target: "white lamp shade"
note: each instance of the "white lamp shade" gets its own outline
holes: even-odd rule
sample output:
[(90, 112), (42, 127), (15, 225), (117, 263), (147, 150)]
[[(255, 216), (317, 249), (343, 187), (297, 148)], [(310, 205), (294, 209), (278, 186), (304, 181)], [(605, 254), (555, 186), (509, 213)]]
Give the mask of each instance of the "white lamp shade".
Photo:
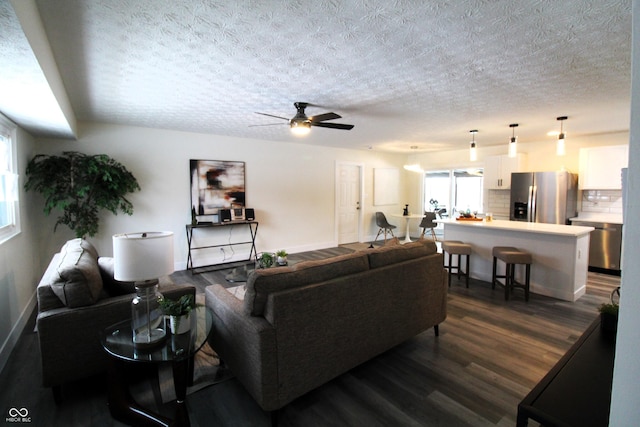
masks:
[(560, 134), (559, 138), (557, 142), (556, 151), (556, 155), (559, 156), (563, 156), (566, 154), (565, 143), (564, 134)]
[(477, 161), (477, 152), (476, 143), (474, 142), (472, 142), (470, 146), (470, 161)]
[(517, 140), (515, 137), (511, 139), (508, 146), (508, 157), (514, 158), (517, 154)]
[(156, 279), (174, 272), (173, 232), (137, 232), (135, 233), (117, 234), (113, 236), (114, 268), (114, 279), (121, 281), (143, 281)]

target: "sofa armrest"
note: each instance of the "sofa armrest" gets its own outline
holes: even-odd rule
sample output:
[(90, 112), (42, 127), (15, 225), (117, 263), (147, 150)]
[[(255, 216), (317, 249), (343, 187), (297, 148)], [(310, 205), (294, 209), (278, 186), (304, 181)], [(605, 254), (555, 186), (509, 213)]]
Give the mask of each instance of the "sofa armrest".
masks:
[[(100, 343), (100, 332), (107, 327), (121, 321), (131, 318), (131, 302), (134, 294), (129, 294), (101, 300), (95, 304), (88, 306), (73, 308), (63, 307), (50, 310), (39, 313), (36, 319), (41, 358), (43, 381), (43, 386), (52, 386), (76, 379), (86, 377), (103, 371), (107, 366), (107, 355)], [(195, 294), (195, 287), (191, 285), (168, 285), (159, 289), (164, 295), (176, 299), (185, 294)]]
[(220, 285), (211, 285), (205, 289), (206, 306), (212, 310), (214, 316), (213, 329), (209, 339), (210, 344), (213, 349), (229, 367), (262, 408), (267, 411), (279, 408), (278, 400), (276, 336), (274, 327), (263, 317), (246, 315), (243, 311), (243, 302), (237, 298)]

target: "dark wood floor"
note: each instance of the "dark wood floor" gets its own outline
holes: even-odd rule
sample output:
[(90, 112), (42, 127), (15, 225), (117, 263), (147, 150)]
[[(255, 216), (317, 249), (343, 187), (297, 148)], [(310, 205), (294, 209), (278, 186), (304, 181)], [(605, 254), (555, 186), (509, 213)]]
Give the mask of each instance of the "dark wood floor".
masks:
[[(447, 320), (440, 326), (440, 336), (436, 338), (431, 329), (339, 377), (293, 402), (280, 412), (280, 426), (514, 426), (518, 403), (569, 348), (597, 315), (597, 306), (609, 298), (610, 291), (619, 284), (619, 277), (590, 273), (587, 294), (574, 303), (533, 295), (527, 304), (518, 292), (506, 303), (500, 290), (492, 291), (488, 283), (472, 280), (469, 290), (454, 280), (449, 295)], [(6, 416), (10, 408), (27, 408), (33, 426), (122, 426), (111, 419), (106, 403), (105, 378), (100, 376), (65, 386), (65, 402), (57, 407), (49, 390), (40, 386), (39, 353), (36, 334), (30, 321), (0, 377), (0, 409)], [(192, 394), (187, 398), (192, 426), (269, 426), (270, 421), (236, 380), (232, 379)], [(201, 290), (212, 280), (224, 283), (224, 271), (192, 276), (189, 272), (175, 272), (173, 278), (177, 283), (192, 282)], [(319, 258), (345, 252), (344, 247), (330, 250), (291, 255), (292, 260)], [(138, 388), (153, 387), (147, 376), (153, 377), (153, 371), (141, 372)], [(147, 403), (166, 415), (171, 415), (172, 404), (163, 405), (153, 401)]]

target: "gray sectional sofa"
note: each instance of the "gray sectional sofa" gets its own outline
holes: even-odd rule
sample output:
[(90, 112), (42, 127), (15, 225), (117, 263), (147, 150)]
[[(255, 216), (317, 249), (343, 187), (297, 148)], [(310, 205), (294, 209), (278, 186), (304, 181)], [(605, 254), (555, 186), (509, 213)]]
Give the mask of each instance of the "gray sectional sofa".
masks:
[(426, 240), (403, 245), (387, 246), (317, 261), (306, 261), (293, 266), (258, 270), (251, 274), (244, 289), (227, 289), (219, 284), (206, 287), (206, 304), (214, 312), (214, 327), (210, 337), (210, 344), (257, 402), (265, 411), (275, 411), (302, 395), (431, 327), (438, 333), (438, 325), (445, 320), (447, 291), (442, 257), (431, 240)]
[[(107, 356), (100, 343), (99, 334), (101, 330), (120, 321), (131, 318), (131, 302), (136, 293), (133, 283), (115, 281), (113, 277), (113, 257), (100, 257), (92, 244), (84, 239), (74, 239), (69, 241), (53, 257), (37, 288), (38, 311), (36, 321), (42, 368), (42, 382), (45, 387), (52, 387), (56, 401), (61, 399), (61, 386), (65, 383), (96, 374), (106, 370), (108, 361)], [(186, 293), (195, 294), (195, 287), (190, 285), (175, 285), (168, 276), (161, 279), (159, 289), (166, 297), (177, 298)]]

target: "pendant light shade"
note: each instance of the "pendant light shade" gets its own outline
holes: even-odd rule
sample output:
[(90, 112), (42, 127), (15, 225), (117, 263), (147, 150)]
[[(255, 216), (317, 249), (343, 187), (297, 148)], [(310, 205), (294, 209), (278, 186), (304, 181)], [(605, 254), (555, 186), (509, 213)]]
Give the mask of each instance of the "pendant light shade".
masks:
[(472, 140), (470, 143), (470, 154), (469, 152), (470, 157), (470, 161), (476, 161), (477, 159), (477, 149), (475, 139), (475, 134), (479, 131), (475, 130), (471, 130), (470, 132), (472, 135)]
[(558, 139), (556, 149), (556, 155), (559, 156), (563, 156), (566, 154), (565, 145), (565, 134), (563, 131), (563, 121), (567, 119), (569, 117), (565, 116), (564, 116), (557, 117), (557, 120), (560, 121), (561, 127), (560, 132), (558, 136)]
[(519, 126), (516, 122), (515, 124), (511, 124), (509, 125), (512, 129), (512, 136), (509, 143), (508, 148), (508, 156), (514, 158), (512, 157), (516, 157), (517, 151), (517, 138), (515, 135), (515, 128)]

